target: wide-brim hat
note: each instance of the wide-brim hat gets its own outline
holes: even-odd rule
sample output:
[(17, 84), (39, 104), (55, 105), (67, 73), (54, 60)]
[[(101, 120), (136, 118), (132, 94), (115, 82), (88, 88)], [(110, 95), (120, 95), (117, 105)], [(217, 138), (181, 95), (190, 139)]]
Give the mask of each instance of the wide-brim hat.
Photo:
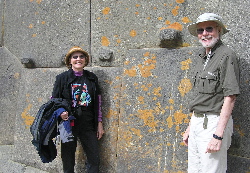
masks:
[(74, 52), (79, 52), (83, 53), (86, 57), (85, 63), (86, 62), (85, 66), (88, 64), (89, 60), (89, 54), (84, 50), (80, 47), (76, 46), (73, 46), (68, 52), (65, 57), (65, 63), (68, 68), (72, 67), (70, 65), (70, 64), (69, 60), (71, 56)]
[(203, 22), (209, 21), (213, 21), (217, 23), (222, 29), (221, 34), (222, 32), (222, 35), (230, 31), (231, 30), (226, 29), (226, 28), (223, 23), (222, 20), (222, 19), (219, 15), (212, 13), (205, 13), (201, 15), (197, 18), (197, 22), (194, 23), (189, 25), (188, 28), (188, 29), (190, 33), (191, 34), (195, 36), (199, 36), (197, 34), (197, 24)]

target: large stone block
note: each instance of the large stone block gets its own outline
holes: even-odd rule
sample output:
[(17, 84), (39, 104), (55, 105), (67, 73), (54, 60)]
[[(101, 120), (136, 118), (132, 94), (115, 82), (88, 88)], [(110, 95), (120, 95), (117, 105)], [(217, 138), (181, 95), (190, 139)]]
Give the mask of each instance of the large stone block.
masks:
[[(185, 26), (190, 22), (184, 10), (188, 2), (171, 0), (167, 2), (163, 0), (151, 1), (146, 1), (140, 2), (131, 0), (127, 1), (92, 1), (91, 34), (93, 62), (98, 65), (103, 66), (119, 66), (123, 64), (127, 50), (133, 48), (145, 48), (160, 47), (160, 31), (163, 29), (174, 29), (178, 31), (183, 31)], [(104, 62), (99, 59), (101, 47), (106, 47), (114, 52), (113, 60)]]
[(90, 52), (90, 5), (89, 1), (77, 1), (73, 0), (61, 1), (37, 1), (33, 0), (27, 1), (21, 1), (9, 0), (5, 2), (6, 6), (4, 17), (4, 45), (19, 59), (30, 59), (33, 63), (35, 67), (61, 67), (63, 59), (70, 47), (77, 45)]
[(65, 70), (67, 68), (58, 69), (54, 68), (50, 69), (43, 68), (29, 69), (23, 68), (22, 70), (21, 83), (20, 81), (18, 100), (17, 105), (18, 103), (18, 108), (16, 114), (15, 142), (15, 155), (13, 159), (16, 163), (17, 162), (45, 170), (49, 172), (58, 172), (61, 168), (61, 164), (60, 159), (56, 159), (51, 163), (43, 164), (34, 146), (31, 142), (32, 140), (32, 136), (30, 132), (30, 127), (40, 107), (41, 106), (50, 99), (51, 94), (56, 75)]
[(1, 61), (0, 66), (0, 98), (1, 96), (0, 103), (0, 119), (1, 117), (0, 126), (0, 145), (7, 145), (14, 144), (14, 136), (15, 120), (15, 116), (17, 109), (20, 106), (16, 103), (19, 102), (18, 93), (18, 89), (20, 85), (21, 73), (21, 67), (22, 67), (20, 63), (8, 50), (4, 48), (0, 48), (0, 57)]
[(191, 66), (196, 64), (194, 53), (197, 49), (183, 48), (181, 49), (131, 49), (126, 56), (126, 60), (124, 66), (123, 92), (121, 117), (119, 121), (118, 160), (118, 172), (172, 172), (185, 171), (187, 166), (187, 150), (182, 141), (182, 134), (187, 126), (190, 114), (188, 110), (188, 102), (190, 98), (186, 97), (191, 91), (192, 87), (192, 83), (189, 75), (192, 71)]
[[(2, 0), (0, 0), (0, 23), (2, 24), (3, 23), (4, 15), (4, 9), (5, 5), (4, 7), (4, 1)], [(3, 46), (3, 38), (2, 40), (3, 36), (3, 33), (4, 35), (3, 30), (1, 30), (0, 37), (1, 35), (0, 46)]]
[[(15, 149), (16, 156), (13, 158), (15, 161), (39, 168), (51, 172), (57, 172), (62, 170), (60, 155), (60, 146), (58, 146), (58, 157), (51, 163), (47, 164), (43, 164), (31, 142), (32, 138), (29, 129), (39, 108), (43, 103), (47, 102), (51, 95), (55, 78), (56, 75), (68, 69), (65, 68), (59, 69), (45, 69), (42, 68), (38, 69), (23, 69), (22, 74), (21, 83), (19, 89), (19, 94), (18, 107), (16, 115)], [(94, 72), (98, 77), (100, 86), (103, 94), (103, 102), (102, 106), (103, 110), (103, 122), (105, 130), (105, 136), (100, 140), (101, 156), (101, 169), (105, 172), (115, 172), (114, 166), (117, 162), (112, 158), (116, 158), (117, 145), (118, 121), (120, 109), (120, 103), (119, 99), (121, 90), (121, 78), (122, 68), (92, 68), (88, 67), (87, 69)], [(79, 173), (84, 167), (86, 158), (80, 155), (83, 153), (82, 148), (78, 148), (76, 160), (77, 164), (76, 169)]]

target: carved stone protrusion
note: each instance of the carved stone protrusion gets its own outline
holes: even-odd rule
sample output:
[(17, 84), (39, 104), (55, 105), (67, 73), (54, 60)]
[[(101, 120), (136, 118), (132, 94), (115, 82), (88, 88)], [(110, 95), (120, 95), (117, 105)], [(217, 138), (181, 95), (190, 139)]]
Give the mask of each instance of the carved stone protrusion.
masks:
[(34, 61), (33, 63), (32, 59), (26, 58), (22, 58), (21, 61), (21, 65), (22, 63), (24, 67), (27, 68), (34, 68)]
[(113, 58), (113, 50), (110, 49), (106, 47), (101, 47), (98, 52), (98, 56), (101, 61), (111, 61)]
[(181, 46), (182, 44), (182, 35), (181, 31), (180, 31), (173, 29), (164, 29), (160, 31), (159, 37), (161, 41), (160, 46), (160, 47), (165, 48), (177, 48)]

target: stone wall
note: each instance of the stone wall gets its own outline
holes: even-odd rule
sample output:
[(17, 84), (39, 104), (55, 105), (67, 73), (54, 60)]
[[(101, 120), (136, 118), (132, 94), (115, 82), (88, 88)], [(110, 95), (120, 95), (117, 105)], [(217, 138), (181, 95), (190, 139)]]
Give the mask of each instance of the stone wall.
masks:
[[(56, 75), (68, 69), (63, 64), (63, 59), (69, 48), (75, 45), (79, 45), (91, 54), (91, 62), (86, 69), (92, 71), (98, 76), (103, 96), (103, 108), (105, 135), (100, 141), (101, 153), (101, 172), (125, 172), (146, 172), (163, 173), (186, 172), (187, 166), (187, 148), (182, 141), (182, 135), (189, 121), (188, 103), (192, 98), (192, 90), (191, 77), (196, 61), (197, 50), (200, 46), (196, 38), (190, 35), (187, 30), (187, 25), (195, 21), (198, 16), (205, 12), (213, 12), (221, 15), (227, 27), (232, 30), (223, 37), (224, 43), (234, 50), (240, 58), (241, 80), (241, 94), (238, 98), (233, 114), (234, 122), (233, 142), (229, 151), (228, 172), (249, 172), (250, 166), (249, 127), (249, 108), (250, 87), (249, 82), (250, 46), (249, 35), (250, 25), (248, 17), (250, 1), (246, 0), (209, 1), (175, 0), (154, 0), (150, 1), (124, 0), (58, 0), (54, 1), (42, 0), (0, 0), (1, 44), (0, 52), (1, 64), (0, 72), (1, 98), (0, 145), (13, 145), (16, 154), (12, 157), (14, 161), (32, 166), (51, 172), (60, 172), (62, 168), (60, 157), (60, 149), (58, 145), (58, 157), (51, 163), (43, 165), (31, 142), (32, 137), (29, 129), (40, 106), (47, 101), (50, 97)], [(84, 166), (84, 159), (80, 155), (83, 151), (79, 148), (77, 154), (77, 161), (76, 172), (81, 172)]]

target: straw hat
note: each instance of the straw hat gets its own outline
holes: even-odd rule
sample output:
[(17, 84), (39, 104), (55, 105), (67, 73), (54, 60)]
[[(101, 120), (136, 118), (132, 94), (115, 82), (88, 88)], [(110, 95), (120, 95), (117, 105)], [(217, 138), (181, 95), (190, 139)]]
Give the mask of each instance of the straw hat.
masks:
[(213, 21), (217, 23), (222, 29), (222, 35), (228, 32), (229, 32), (229, 30), (225, 28), (224, 24), (222, 23), (222, 19), (219, 15), (212, 13), (205, 13), (201, 15), (197, 18), (197, 22), (194, 23), (189, 25), (188, 28), (189, 31), (192, 35), (197, 36), (197, 24), (203, 22), (209, 21)]
[(77, 46), (73, 46), (68, 52), (65, 57), (65, 63), (68, 68), (71, 68), (70, 61), (69, 63), (71, 55), (75, 52), (80, 52), (84, 54), (85, 56), (86, 54), (86, 59), (85, 63), (86, 62), (85, 66), (87, 66), (89, 62), (89, 54), (80, 47)]

